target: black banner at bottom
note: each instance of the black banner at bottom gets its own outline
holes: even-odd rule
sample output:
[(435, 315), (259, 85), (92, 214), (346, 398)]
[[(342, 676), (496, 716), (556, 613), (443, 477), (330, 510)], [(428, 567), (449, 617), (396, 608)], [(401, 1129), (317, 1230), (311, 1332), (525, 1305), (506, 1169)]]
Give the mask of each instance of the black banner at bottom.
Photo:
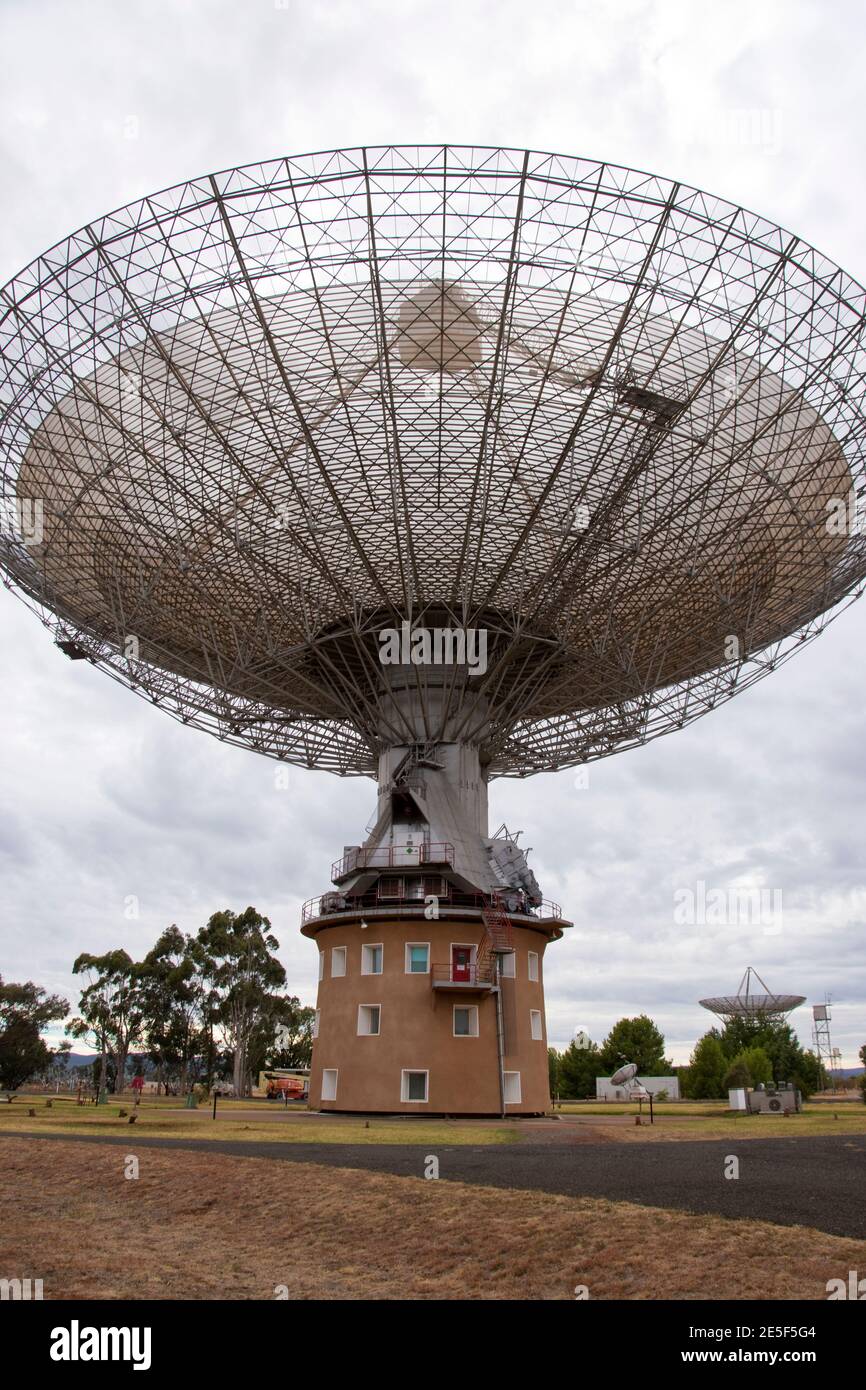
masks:
[[(403, 1323), (407, 1352), (444, 1350), (443, 1337), (452, 1355), (458, 1346), (453, 1334), (467, 1318), (466, 1338), (460, 1337), (461, 1358), (486, 1366), (512, 1356), (520, 1345), (545, 1361), (552, 1353), (582, 1356), (594, 1349), (621, 1369), (623, 1356), (644, 1372), (682, 1370), (690, 1375), (715, 1366), (760, 1367), (769, 1370), (808, 1367), (820, 1374), (843, 1369), (863, 1337), (866, 1297), (858, 1288), (824, 1301), (770, 1302), (607, 1302), (576, 1298), (569, 1308), (560, 1301), (515, 1303), (504, 1301), (411, 1303), (411, 1321)], [(25, 1346), (27, 1369), (52, 1383), (85, 1373), (90, 1380), (103, 1369), (142, 1376), (194, 1370), (219, 1377), (253, 1370), (261, 1361), (281, 1363), (288, 1375), (298, 1355), (327, 1355), (338, 1347), (345, 1355), (356, 1317), (366, 1356), (376, 1344), (376, 1324), (382, 1319), (383, 1349), (396, 1350), (404, 1340), (394, 1302), (364, 1302), (152, 1301), (42, 1301), (22, 1296), (0, 1300), (0, 1323), (6, 1347)], [(479, 1315), (483, 1315), (483, 1336), (479, 1336)], [(316, 1339), (319, 1318), (324, 1336)]]

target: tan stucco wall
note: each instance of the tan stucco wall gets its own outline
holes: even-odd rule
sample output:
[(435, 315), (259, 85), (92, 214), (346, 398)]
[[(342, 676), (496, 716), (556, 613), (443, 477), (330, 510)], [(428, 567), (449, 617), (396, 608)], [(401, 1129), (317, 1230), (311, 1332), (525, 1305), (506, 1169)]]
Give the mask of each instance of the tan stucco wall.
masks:
[[(371, 920), (365, 930), (357, 920), (321, 927), (315, 943), (325, 954), (324, 976), (318, 987), (319, 1032), (313, 1048), (310, 1088), (310, 1106), (322, 1110), (374, 1112), (500, 1114), (500, 1102), (494, 994), (432, 988), (430, 974), (405, 974), (405, 944), (429, 942), (431, 965), (449, 965), (452, 944), (479, 944), (484, 931), (480, 920), (418, 920)], [(521, 1072), (521, 1102), (506, 1107), (506, 1114), (541, 1113), (549, 1107), (546, 1029), (544, 1022), (543, 956), (550, 932), (514, 926), (516, 978), (503, 980), (503, 1009), (506, 1045), (505, 1070)], [(427, 1103), (401, 1101), (402, 1069), (429, 1071)], [(453, 1005), (477, 1005), (479, 1037), (453, 1037)], [(379, 1036), (358, 1036), (358, 1008), (362, 1003), (381, 1007)], [(383, 974), (361, 975), (361, 944), (383, 944)], [(325, 1068), (338, 1070), (336, 1100), (321, 1101), (322, 1072)], [(347, 974), (342, 977), (332, 977), (332, 948), (347, 947)], [(542, 1011), (542, 1038), (532, 1040), (530, 1014), (533, 1009)], [(528, 953), (539, 954), (538, 982), (528, 979)]]

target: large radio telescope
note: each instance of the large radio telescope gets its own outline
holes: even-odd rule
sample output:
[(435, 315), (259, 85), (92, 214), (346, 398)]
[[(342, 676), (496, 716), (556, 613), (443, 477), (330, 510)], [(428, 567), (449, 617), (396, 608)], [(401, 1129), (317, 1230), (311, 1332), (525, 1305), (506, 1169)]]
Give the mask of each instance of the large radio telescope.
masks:
[(755, 969), (748, 967), (734, 996), (708, 997), (699, 1001), (700, 1005), (717, 1016), (726, 1024), (739, 1020), (754, 1022), (770, 1022), (779, 1021), (805, 1002), (805, 996), (772, 992)]
[[(602, 163), (515, 150), (440, 147), (351, 149), (248, 166), (174, 187), (97, 220), (37, 259), (2, 290), (2, 462), (5, 515), (2, 562), (12, 586), (41, 613), (68, 655), (86, 658), (181, 719), (280, 760), (370, 776), (388, 749), (449, 743), (475, 747), (484, 776), (524, 774), (584, 762), (682, 726), (765, 674), (820, 630), (829, 612), (858, 593), (866, 572), (864, 540), (827, 521), (864, 486), (864, 290), (799, 238), (736, 206), (678, 183)], [(486, 673), (439, 665), (381, 665), (378, 634), (405, 621), (428, 628), (479, 628), (490, 637)]]

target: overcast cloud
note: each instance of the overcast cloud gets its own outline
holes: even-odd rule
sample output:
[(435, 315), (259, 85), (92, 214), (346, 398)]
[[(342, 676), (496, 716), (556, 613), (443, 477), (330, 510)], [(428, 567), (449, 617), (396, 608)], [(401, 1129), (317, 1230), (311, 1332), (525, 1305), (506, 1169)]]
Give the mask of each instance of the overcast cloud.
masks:
[[(528, 146), (645, 168), (741, 202), (800, 234), (864, 282), (862, 63), (866, 18), (857, 3), (576, 3), (463, 0), (459, 3), (238, 0), (4, 3), (2, 12), (0, 281), (85, 220), (156, 189), (213, 170), (284, 154), (362, 143), (450, 142)], [(580, 1024), (598, 1039), (620, 1015), (647, 1011), (658, 1021), (675, 1061), (683, 1062), (711, 1019), (695, 1003), (701, 995), (733, 992), (747, 964), (756, 966), (772, 988), (833, 1000), (833, 1040), (850, 1066), (866, 1036), (866, 891), (862, 824), (865, 608), (857, 604), (788, 666), (688, 730), (591, 767), (586, 788), (572, 772), (493, 784), (490, 824), (522, 828), (546, 896), (559, 901), (575, 925), (546, 957), (549, 1040), (562, 1047)], [(69, 663), (22, 605), (1, 593), (3, 768), (0, 779), (1, 973), (77, 997), (70, 965), (78, 952), (121, 946), (140, 956), (170, 921), (193, 933), (218, 908), (253, 904), (271, 918), (292, 989), (310, 1004), (315, 998), (316, 951), (298, 932), (300, 903), (327, 888), (331, 861), (362, 835), (376, 796), (372, 782), (292, 770), (285, 790), (276, 783), (277, 765), (177, 725), (84, 663)], [(700, 925), (675, 921), (675, 894), (703, 881), (708, 890), (746, 884), (781, 895), (782, 911), (765, 924)], [(811, 1022), (805, 1007), (792, 1019), (805, 1043)]]

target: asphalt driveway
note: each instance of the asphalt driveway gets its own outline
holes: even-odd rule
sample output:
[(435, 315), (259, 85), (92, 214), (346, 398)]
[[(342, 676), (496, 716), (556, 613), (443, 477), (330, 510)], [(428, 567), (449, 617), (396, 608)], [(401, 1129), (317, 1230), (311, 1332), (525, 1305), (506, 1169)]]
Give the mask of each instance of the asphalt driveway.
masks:
[[(499, 1144), (486, 1146), (329, 1144), (274, 1142), (68, 1135), (0, 1134), (0, 1139), (20, 1137), (120, 1145), (138, 1152), (150, 1146), (211, 1151), (233, 1155), (318, 1164), (423, 1178), (430, 1154), (438, 1159), (440, 1180), (626, 1201), (648, 1206), (806, 1226), (842, 1236), (866, 1239), (866, 1137), (843, 1136), (737, 1141), (681, 1141), (665, 1143)], [(731, 1156), (739, 1160), (739, 1177), (727, 1178)]]

